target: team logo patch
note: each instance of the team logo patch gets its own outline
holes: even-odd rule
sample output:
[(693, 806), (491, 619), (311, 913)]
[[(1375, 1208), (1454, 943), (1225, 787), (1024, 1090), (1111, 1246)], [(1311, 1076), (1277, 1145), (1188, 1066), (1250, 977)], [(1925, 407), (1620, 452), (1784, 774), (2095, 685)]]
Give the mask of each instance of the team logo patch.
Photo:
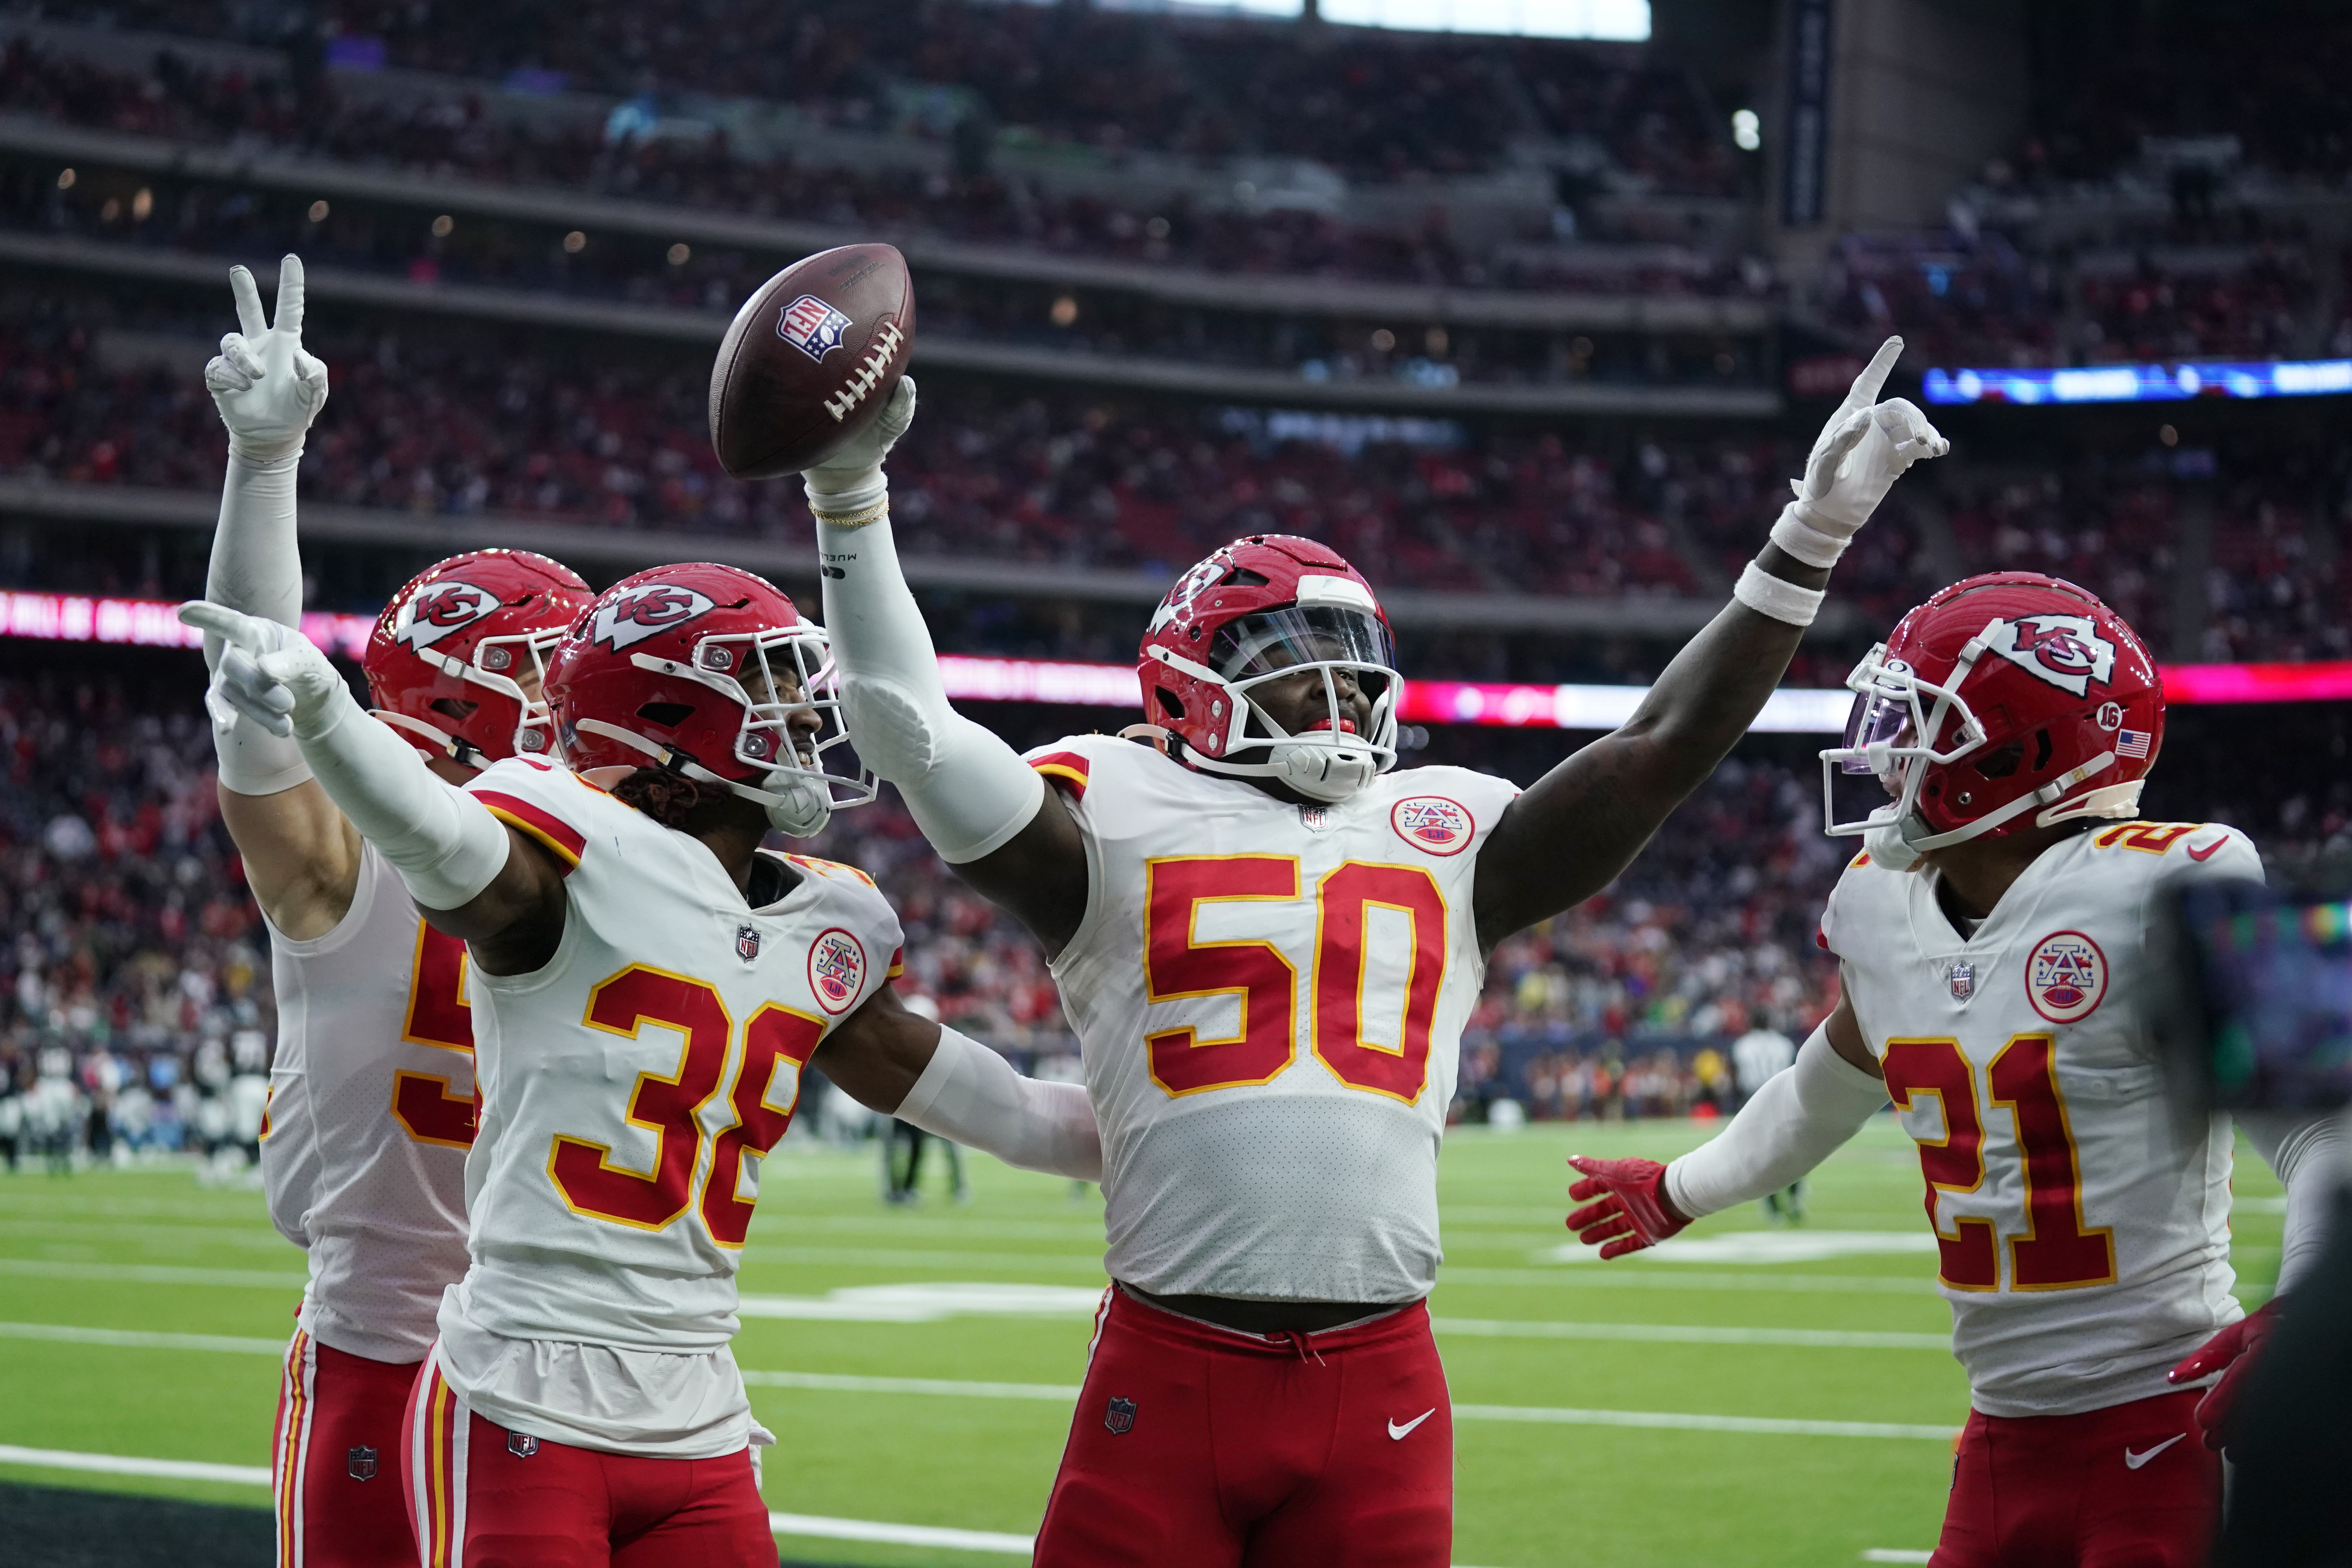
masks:
[(1475, 827), (1468, 810), (1448, 798), (1437, 796), (1415, 796), (1398, 802), (1391, 810), (1391, 824), (1398, 836), (1425, 853), (1447, 858), (1459, 852), (1469, 844)]
[(379, 1469), (378, 1450), (374, 1447), (354, 1446), (347, 1450), (347, 1475), (354, 1480), (366, 1481), (374, 1479)]
[(1972, 996), (1975, 984), (1975, 969), (1972, 963), (1959, 963), (1954, 964), (1948, 972), (1948, 978), (1950, 994), (1955, 1000), (1965, 1002)]
[(2099, 633), (2092, 620), (2083, 616), (2035, 615), (1994, 623), (1989, 632), (1989, 646), (2010, 661), (2076, 697), (2084, 697), (2091, 681), (2105, 685), (2111, 681), (2116, 653), (2116, 646)]
[(812, 945), (808, 961), (808, 975), (811, 988), (820, 1006), (828, 1014), (838, 1015), (848, 1009), (856, 1001), (862, 989), (867, 965), (865, 951), (856, 936), (837, 927), (821, 933)]
[(750, 925), (739, 926), (736, 935), (736, 951), (740, 958), (747, 963), (755, 962), (761, 943), (761, 934), (758, 929)]
[(1193, 567), (1171, 588), (1153, 616), (1147, 635), (1180, 620), (1191, 618), (1196, 600), (1223, 574), (1231, 563), (1222, 552)]
[(853, 319), (817, 297), (803, 294), (782, 309), (776, 329), (778, 336), (814, 360), (821, 362), (828, 353), (841, 346)]
[(1114, 1435), (1123, 1435), (1130, 1431), (1134, 1426), (1138, 1408), (1136, 1402), (1128, 1398), (1114, 1396), (1109, 1399), (1104, 1420), (1105, 1427)]
[(534, 1436), (510, 1431), (508, 1436), (507, 1447), (510, 1454), (520, 1458), (528, 1458), (535, 1455), (539, 1447), (539, 1438)]
[(498, 595), (462, 580), (446, 579), (423, 585), (399, 607), (393, 634), (394, 640), (415, 650), (424, 649), (499, 609)]
[(597, 605), (592, 618), (591, 639), (617, 652), (656, 634), (691, 620), (715, 607), (715, 600), (698, 591), (671, 584), (656, 583), (641, 584), (607, 596)]
[(2047, 936), (2034, 948), (2026, 968), (2026, 984), (2030, 1002), (2040, 1016), (2055, 1024), (2072, 1024), (2088, 1016), (2102, 1002), (2108, 981), (2108, 963), (2099, 945), (2084, 933), (2068, 931)]

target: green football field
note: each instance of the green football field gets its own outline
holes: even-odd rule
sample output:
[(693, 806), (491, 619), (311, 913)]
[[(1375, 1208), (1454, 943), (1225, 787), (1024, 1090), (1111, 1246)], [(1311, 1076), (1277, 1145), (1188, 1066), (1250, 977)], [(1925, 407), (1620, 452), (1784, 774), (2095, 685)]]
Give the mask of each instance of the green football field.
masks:
[[(1966, 1385), (1948, 1352), (1911, 1146), (1885, 1117), (1814, 1177), (1806, 1227), (1768, 1230), (1753, 1208), (1704, 1221), (1678, 1244), (1685, 1256), (1607, 1264), (1561, 1260), (1565, 1154), (1677, 1153), (1705, 1134), (1685, 1122), (1455, 1133), (1441, 1163), (1447, 1262), (1433, 1307), (1457, 1407), (1457, 1563), (1485, 1568), (1696, 1568), (1921, 1561), (1935, 1538)], [(1081, 1375), (1090, 1298), (1101, 1287), (1098, 1199), (978, 1157), (970, 1205), (950, 1205), (935, 1158), (925, 1205), (910, 1213), (878, 1203), (873, 1152), (827, 1149), (792, 1142), (772, 1160), (742, 1276), (748, 1314), (736, 1347), (759, 1416), (780, 1438), (765, 1458), (765, 1487), (785, 1557), (837, 1563), (972, 1565), (1015, 1563), (1038, 1522)], [(0, 1178), (0, 1479), (152, 1492), (260, 1506), (279, 1354), (301, 1283), (301, 1258), (269, 1229), (257, 1192), (206, 1189), (185, 1168)], [(2252, 1303), (2274, 1271), (2282, 1202), (2267, 1169), (2241, 1144), (2237, 1240), (2242, 1294)], [(217, 1478), (94, 1471), (73, 1455), (233, 1467)]]

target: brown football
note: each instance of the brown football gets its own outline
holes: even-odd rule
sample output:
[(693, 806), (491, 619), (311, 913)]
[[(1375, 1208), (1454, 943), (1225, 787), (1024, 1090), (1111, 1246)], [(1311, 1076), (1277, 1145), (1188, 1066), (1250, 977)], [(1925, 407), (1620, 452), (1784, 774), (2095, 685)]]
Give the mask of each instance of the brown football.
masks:
[(915, 306), (908, 266), (896, 247), (879, 243), (838, 247), (804, 258), (769, 279), (740, 308), (719, 348), (711, 377), (709, 415), (712, 444), (722, 468), (739, 479), (766, 479), (794, 473), (821, 462), (874, 422), (907, 368), (914, 333)]

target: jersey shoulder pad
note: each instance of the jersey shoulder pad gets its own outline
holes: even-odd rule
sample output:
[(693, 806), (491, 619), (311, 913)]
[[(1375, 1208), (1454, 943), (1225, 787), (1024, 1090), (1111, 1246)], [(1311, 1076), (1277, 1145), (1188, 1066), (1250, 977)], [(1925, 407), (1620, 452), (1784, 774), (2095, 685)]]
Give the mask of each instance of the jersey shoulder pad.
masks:
[(1906, 886), (1903, 879), (1911, 873), (1891, 871), (1866, 850), (1854, 855), (1845, 866), (1827, 897), (1816, 931), (1816, 946), (1840, 958), (1849, 957), (1843, 939), (1853, 932), (1868, 930), (1880, 917), (1869, 912), (1889, 898), (1897, 897)]
[(2238, 829), (2221, 824), (2132, 821), (2095, 829), (2088, 835), (2087, 855), (2118, 868), (2129, 868), (2166, 882), (2179, 878), (2262, 879), (2263, 873), (2260, 856), (2250, 837)]
[(1382, 777), (1382, 786), (1393, 800), (1428, 795), (1453, 798), (1482, 817), (1494, 816), (1522, 792), (1515, 783), (1500, 775), (1453, 765), (1430, 765), (1392, 771)]
[(817, 931), (816, 941), (823, 944), (828, 933), (845, 930), (856, 937), (864, 954), (887, 956), (884, 979), (896, 979), (903, 971), (904, 933), (895, 909), (870, 877), (856, 868), (813, 858), (788, 855), (787, 858), (814, 879), (822, 893), (811, 917)]
[(856, 867), (845, 863), (786, 852), (782, 858), (789, 863), (814, 875), (835, 880), (851, 880), (878, 890), (878, 885), (871, 876)]
[(533, 758), (513, 757), (496, 762), (464, 787), (502, 821), (543, 845), (570, 869), (578, 867), (588, 842), (590, 827), (596, 811), (618, 805), (610, 795), (565, 769)]
[[(1024, 752), (1024, 760), (1075, 804), (1084, 803), (1089, 788), (1109, 770), (1149, 768), (1155, 764), (1175, 765), (1158, 749), (1117, 735), (1094, 734), (1064, 738)], [(1132, 772), (1125, 775), (1130, 779), (1139, 775)]]

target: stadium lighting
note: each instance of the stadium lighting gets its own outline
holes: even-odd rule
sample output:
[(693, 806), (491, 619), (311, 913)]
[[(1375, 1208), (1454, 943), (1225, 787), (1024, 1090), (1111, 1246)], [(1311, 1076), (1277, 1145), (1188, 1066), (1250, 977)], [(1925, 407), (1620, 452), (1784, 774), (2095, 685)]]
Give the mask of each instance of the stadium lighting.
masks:
[(1931, 368), (1925, 374), (1924, 395), (1930, 404), (2007, 403), (2025, 405), (2179, 401), (2199, 398), (2246, 399), (2352, 394), (2352, 358), (2325, 361), (2118, 364), (2064, 369)]
[(1734, 142), (1742, 151), (1754, 152), (1759, 149), (1761, 144), (1760, 118), (1753, 109), (1742, 108), (1734, 111), (1730, 118), (1731, 131)]
[(1325, 22), (1404, 30), (1487, 34), (1633, 42), (1645, 41), (1651, 36), (1651, 6), (1647, 0), (1320, 0), (1319, 14)]

